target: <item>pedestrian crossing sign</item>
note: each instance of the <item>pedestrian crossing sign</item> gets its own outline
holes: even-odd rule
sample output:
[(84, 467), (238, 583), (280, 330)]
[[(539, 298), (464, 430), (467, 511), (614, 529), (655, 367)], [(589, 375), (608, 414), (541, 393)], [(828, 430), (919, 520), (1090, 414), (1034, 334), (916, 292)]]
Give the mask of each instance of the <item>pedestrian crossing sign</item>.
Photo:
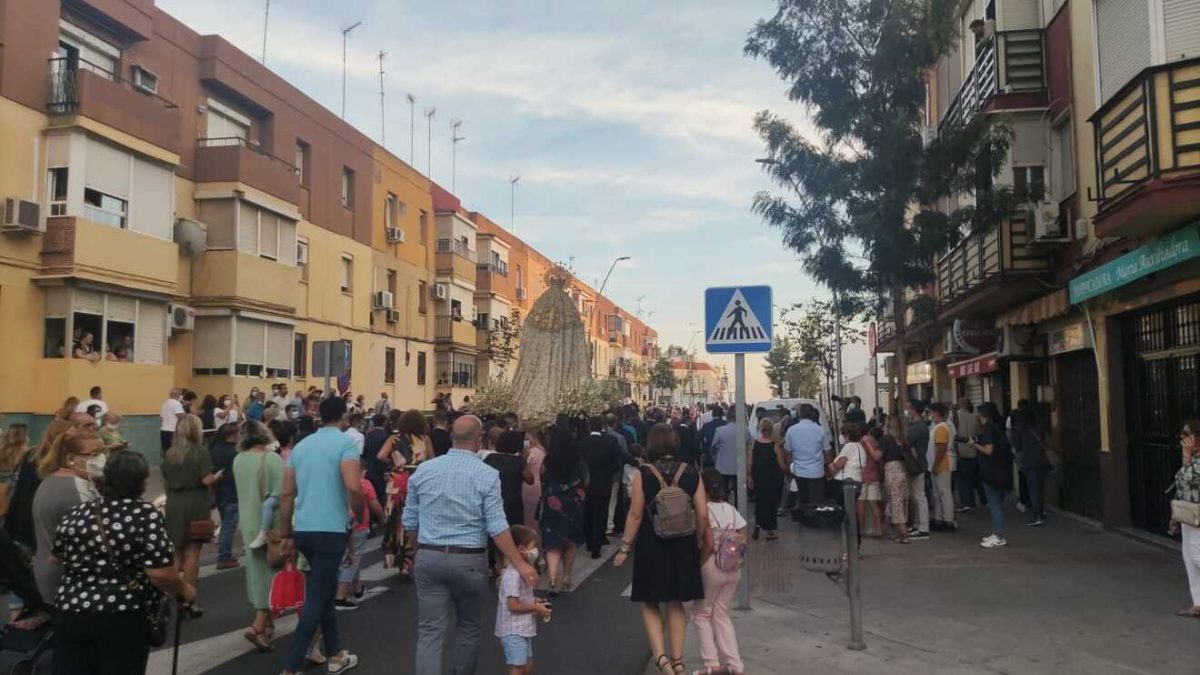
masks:
[(709, 353), (745, 353), (768, 352), (772, 346), (772, 313), (771, 288), (767, 286), (708, 288), (705, 293), (705, 318), (706, 348)]

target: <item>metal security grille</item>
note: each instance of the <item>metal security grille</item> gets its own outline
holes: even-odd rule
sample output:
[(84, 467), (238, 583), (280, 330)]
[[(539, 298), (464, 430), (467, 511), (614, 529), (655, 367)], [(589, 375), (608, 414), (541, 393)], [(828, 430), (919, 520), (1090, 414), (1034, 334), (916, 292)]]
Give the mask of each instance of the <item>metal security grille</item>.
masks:
[(1164, 535), (1169, 522), (1169, 497), (1166, 493), (1180, 464), (1178, 433), (1185, 420), (1200, 416), (1200, 296), (1193, 296), (1154, 306), (1131, 315), (1123, 321), (1126, 373), (1126, 395), (1131, 515), (1136, 526)]
[(1061, 429), (1060, 438), (1062, 454), (1061, 478), (1062, 482), (1059, 494), (1059, 507), (1095, 520), (1102, 519), (1100, 460), (1100, 435), (1099, 418), (1095, 413), (1099, 400), (1097, 371), (1093, 351), (1085, 350), (1056, 356), (1060, 396), (1059, 408)]

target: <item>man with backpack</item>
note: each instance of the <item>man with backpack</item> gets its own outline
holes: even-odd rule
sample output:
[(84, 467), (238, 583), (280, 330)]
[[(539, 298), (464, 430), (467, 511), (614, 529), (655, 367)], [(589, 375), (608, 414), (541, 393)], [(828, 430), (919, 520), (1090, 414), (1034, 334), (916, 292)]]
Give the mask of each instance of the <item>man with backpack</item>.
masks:
[(905, 406), (909, 421), (906, 431), (906, 451), (915, 456), (917, 473), (910, 472), (909, 494), (913, 512), (912, 527), (909, 532), (909, 539), (915, 540), (929, 539), (930, 523), (930, 509), (927, 482), (929, 467), (926, 457), (930, 439), (930, 431), (928, 421), (924, 418), (925, 408), (924, 403), (916, 399), (911, 399)]

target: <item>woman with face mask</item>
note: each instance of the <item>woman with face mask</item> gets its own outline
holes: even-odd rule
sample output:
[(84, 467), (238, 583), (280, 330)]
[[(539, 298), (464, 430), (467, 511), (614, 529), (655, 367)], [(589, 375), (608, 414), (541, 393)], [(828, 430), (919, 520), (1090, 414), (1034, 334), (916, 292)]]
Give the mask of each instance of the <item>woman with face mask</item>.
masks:
[(105, 451), (109, 453), (128, 449), (131, 445), (123, 436), (120, 430), (120, 425), (122, 421), (122, 417), (118, 414), (110, 411), (102, 417), (99, 436), (104, 445)]
[(63, 517), (78, 504), (97, 498), (99, 494), (96, 485), (102, 476), (106, 458), (102, 441), (95, 432), (88, 430), (70, 430), (57, 438), (39, 463), (38, 472), (42, 480), (35, 494), (32, 507), (36, 549), (34, 572), (40, 594), (49, 602), (57, 592), (62, 572), (59, 562), (52, 559), (51, 552), (56, 530)]

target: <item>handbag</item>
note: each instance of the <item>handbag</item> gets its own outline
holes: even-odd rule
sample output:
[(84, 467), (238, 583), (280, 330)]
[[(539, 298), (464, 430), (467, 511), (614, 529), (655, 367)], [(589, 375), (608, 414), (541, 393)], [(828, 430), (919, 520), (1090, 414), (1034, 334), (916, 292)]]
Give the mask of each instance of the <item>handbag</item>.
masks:
[[(159, 596), (157, 603), (150, 602), (142, 605), (143, 619), (148, 642), (152, 648), (158, 648), (166, 643), (167, 626), (170, 622), (170, 604), (162, 593), (152, 587), (147, 587), (153, 595)], [(94, 515), (101, 540), (109, 560), (114, 566), (122, 583), (137, 598), (144, 587), (143, 583), (129, 574), (129, 570), (123, 565), (113, 550), (102, 518), (102, 499), (98, 499), (93, 502)]]
[(192, 542), (208, 543), (213, 541), (215, 533), (215, 523), (209, 518), (205, 518), (187, 522), (187, 541)]
[[(283, 539), (276, 530), (267, 527), (267, 522), (260, 525), (267, 531), (266, 538), (266, 559), (268, 567), (273, 570), (281, 569), (287, 561), (283, 551)], [(258, 479), (261, 499), (265, 501), (268, 495), (268, 490), (266, 468), (266, 455), (265, 451), (262, 455), (258, 472)]]
[(1200, 503), (1198, 503), (1182, 500), (1171, 500), (1170, 504), (1171, 508), (1171, 521), (1193, 527), (1200, 527)]

